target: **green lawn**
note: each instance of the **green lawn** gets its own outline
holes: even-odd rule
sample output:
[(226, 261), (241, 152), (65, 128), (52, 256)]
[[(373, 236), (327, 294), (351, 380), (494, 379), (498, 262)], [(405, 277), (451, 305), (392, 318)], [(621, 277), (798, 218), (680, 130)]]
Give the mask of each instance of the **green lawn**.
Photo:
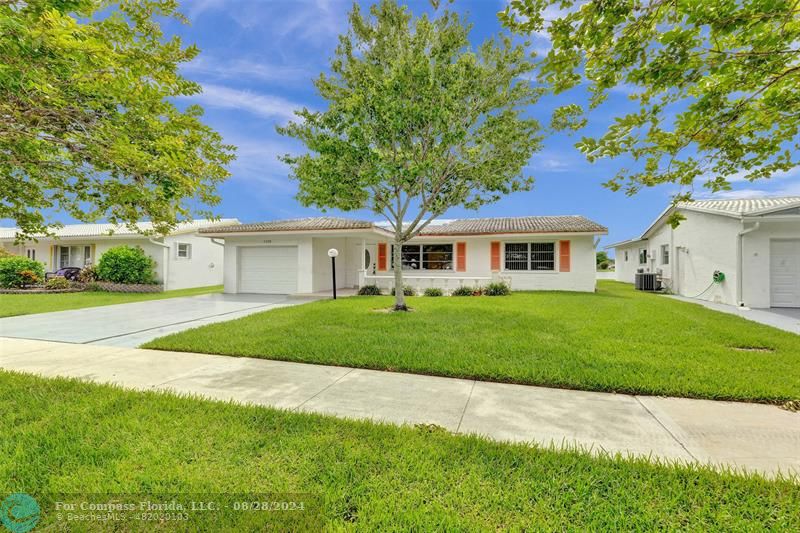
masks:
[[(508, 529), (581, 530), (753, 530), (757, 529), (796, 530), (800, 523), (800, 485), (788, 481), (715, 472), (695, 467), (675, 467), (638, 460), (604, 457), (493, 442), (474, 437), (455, 436), (429, 427), (398, 427), (152, 393), (140, 393), (71, 380), (51, 380), (0, 371), (0, 497), (13, 492), (28, 492), (41, 503), (43, 530), (57, 519), (50, 506), (56, 494), (95, 494), (94, 501), (109, 501), (108, 494), (202, 495), (203, 500), (234, 497), (213, 495), (268, 493), (275, 499), (301, 499), (309, 505), (302, 514), (271, 514), (288, 520), (303, 517), (319, 529), (408, 530), (504, 530)], [(193, 512), (194, 530), (256, 530), (256, 521), (267, 519), (264, 513)], [(171, 529), (168, 521), (159, 529)]]
[(0, 294), (0, 317), (13, 316), (83, 308), (116, 304), (214, 293), (222, 291), (222, 285), (168, 291), (157, 293), (125, 293), (91, 292), (49, 294), (45, 293), (27, 294)]
[(556, 292), (516, 293), (508, 297), (420, 297), (408, 299), (415, 311), (407, 314), (375, 312), (390, 305), (391, 297), (356, 297), (273, 310), (156, 339), (144, 347), (329, 364), (590, 390), (770, 402), (800, 398), (800, 363), (800, 336), (661, 296), (634, 291), (630, 285), (607, 281), (600, 282), (597, 294)]

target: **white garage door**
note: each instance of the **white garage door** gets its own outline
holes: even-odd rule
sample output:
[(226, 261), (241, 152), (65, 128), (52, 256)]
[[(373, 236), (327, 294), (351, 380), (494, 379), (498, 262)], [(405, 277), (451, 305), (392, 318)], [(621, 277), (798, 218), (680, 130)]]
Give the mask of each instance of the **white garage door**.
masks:
[(771, 283), (771, 306), (776, 307), (800, 307), (800, 240), (772, 240), (771, 245), (770, 277)]
[(268, 247), (240, 247), (239, 252), (239, 293), (289, 294), (297, 292), (297, 277), (298, 255), (296, 246), (272, 246)]

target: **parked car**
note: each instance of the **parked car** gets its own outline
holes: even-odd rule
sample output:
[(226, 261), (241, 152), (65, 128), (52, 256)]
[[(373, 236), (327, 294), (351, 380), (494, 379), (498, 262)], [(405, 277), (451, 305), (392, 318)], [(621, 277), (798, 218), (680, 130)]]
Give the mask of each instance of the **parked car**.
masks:
[(54, 277), (63, 277), (68, 280), (73, 281), (77, 281), (81, 269), (77, 267), (64, 267), (66, 268), (61, 268), (54, 272), (49, 272), (45, 274), (45, 280), (50, 279)]

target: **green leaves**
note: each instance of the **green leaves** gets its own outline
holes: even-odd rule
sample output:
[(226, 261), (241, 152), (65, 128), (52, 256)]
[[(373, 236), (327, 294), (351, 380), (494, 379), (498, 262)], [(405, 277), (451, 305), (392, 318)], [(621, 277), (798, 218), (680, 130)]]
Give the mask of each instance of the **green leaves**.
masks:
[[(619, 2), (563, 0), (512, 0), (499, 17), (505, 25), (522, 34), (543, 33), (549, 37), (553, 48), (538, 65), (537, 78), (557, 94), (587, 84), (591, 95), (587, 103), (590, 109), (603, 104), (610, 89), (624, 89), (639, 106), (638, 111), (622, 115), (598, 138), (583, 139), (577, 146), (591, 161), (601, 157), (631, 156), (638, 164), (614, 177), (607, 185), (632, 195), (642, 187), (675, 182), (690, 192), (696, 180), (712, 191), (725, 189), (734, 174), (752, 182), (798, 166), (800, 90), (800, 7), (791, 0), (770, 1), (692, 0), (665, 2), (630, 0)], [(585, 124), (575, 105), (559, 109), (553, 117), (553, 127), (574, 130)]]
[(468, 39), (470, 27), (458, 14), (443, 10), (431, 18), (425, 15), (418, 18), (392, 0), (384, 0), (365, 13), (356, 4), (350, 15), (350, 31), (341, 37), (328, 75), (322, 74), (314, 84), (329, 106), (324, 112), (298, 111), (299, 120), (277, 130), (281, 133), (303, 141), (310, 153), (284, 156), (299, 184), (298, 198), (304, 205), (347, 210), (367, 208), (388, 218), (401, 242), (409, 239), (437, 216), (456, 205), (476, 208), (510, 192), (529, 188), (533, 180), (521, 173), (531, 155), (540, 148), (539, 123), (523, 114), (524, 109), (537, 101), (539, 94), (523, 79), (533, 68), (524, 47), (513, 45), (508, 37), (492, 39), (472, 50)]
[(151, 219), (159, 232), (167, 231), (181, 219), (197, 214), (211, 216), (206, 209), (192, 209), (197, 204), (215, 205), (219, 200), (214, 188), (229, 176), (225, 167), (233, 158), (233, 147), (223, 143), (219, 134), (201, 122), (202, 110), (194, 105), (181, 112), (169, 98), (199, 93), (201, 87), (178, 74), (178, 65), (195, 57), (199, 51), (193, 46), (184, 47), (178, 38), (165, 38), (156, 19), (163, 17), (181, 18), (175, 0), (147, 0), (117, 4), (87, 0), (63, 2), (31, 0), (0, 4), (0, 136), (0, 176), (4, 182), (0, 195), (0, 218), (15, 218), (23, 237), (47, 230), (48, 221), (41, 211), (56, 208), (80, 220), (89, 221), (99, 218), (130, 225), (141, 219)]

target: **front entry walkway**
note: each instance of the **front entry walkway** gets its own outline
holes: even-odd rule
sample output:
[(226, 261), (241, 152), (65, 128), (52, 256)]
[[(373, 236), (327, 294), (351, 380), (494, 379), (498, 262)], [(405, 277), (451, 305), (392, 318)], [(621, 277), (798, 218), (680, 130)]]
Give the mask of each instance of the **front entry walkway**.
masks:
[(159, 337), (216, 322), (236, 319), (256, 312), (308, 302), (312, 299), (295, 299), (285, 295), (233, 294), (216, 293), (204, 295), (110, 305), (80, 309), (0, 318), (0, 336), (72, 343), (135, 347)]
[(201, 395), (208, 398), (401, 424), (435, 424), (455, 433), (476, 433), (498, 440), (584, 447), (591, 450), (636, 455), (676, 461), (708, 463), (773, 474), (779, 471), (800, 475), (800, 415), (766, 405), (575, 391), (257, 359), (91, 345), (75, 345), (29, 340), (0, 338), (0, 368), (43, 375), (73, 377), (144, 390), (159, 390)]

